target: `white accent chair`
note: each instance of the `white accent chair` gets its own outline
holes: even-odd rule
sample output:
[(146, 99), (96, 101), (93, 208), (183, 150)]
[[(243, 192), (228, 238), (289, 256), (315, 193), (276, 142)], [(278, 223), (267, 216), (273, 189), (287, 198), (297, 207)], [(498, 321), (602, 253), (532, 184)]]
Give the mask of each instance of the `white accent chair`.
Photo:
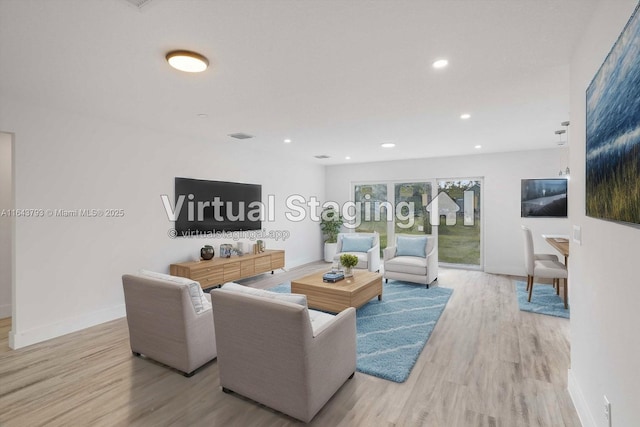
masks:
[(213, 317), (209, 294), (202, 293), (199, 283), (188, 279), (156, 273), (135, 275), (124, 274), (122, 278), (131, 350), (134, 356), (144, 356), (176, 369), (188, 377), (192, 376), (199, 367), (216, 358), (217, 352)]
[(358, 257), (358, 263), (354, 268), (365, 269), (371, 272), (376, 272), (380, 270), (381, 261), (380, 258), (380, 241), (378, 232), (371, 233), (338, 233), (336, 254), (333, 261), (339, 263), (341, 255), (347, 253), (352, 254)]
[(356, 367), (356, 334), (355, 309), (350, 307), (335, 315), (308, 309), (305, 295), (295, 294), (283, 294), (250, 288), (228, 282), (220, 288), (210, 291), (214, 310), (220, 384), (224, 393), (234, 392), (302, 421), (309, 422), (345, 382), (354, 375)]
[(568, 273), (567, 268), (563, 263), (559, 262), (557, 256), (545, 254), (535, 254), (531, 230), (525, 226), (521, 226), (524, 234), (524, 244), (525, 266), (527, 277), (527, 281), (528, 301), (531, 302), (534, 281), (534, 277), (542, 278), (553, 279), (553, 284), (556, 290), (559, 295), (560, 284), (560, 280), (564, 278), (564, 302), (565, 308), (568, 308)]
[(396, 235), (396, 240), (395, 245), (386, 247), (383, 252), (384, 266), (383, 276), (386, 282), (390, 279), (410, 282), (414, 283), (425, 284), (428, 288), (430, 284), (437, 280), (438, 270), (438, 254), (436, 237), (432, 235)]

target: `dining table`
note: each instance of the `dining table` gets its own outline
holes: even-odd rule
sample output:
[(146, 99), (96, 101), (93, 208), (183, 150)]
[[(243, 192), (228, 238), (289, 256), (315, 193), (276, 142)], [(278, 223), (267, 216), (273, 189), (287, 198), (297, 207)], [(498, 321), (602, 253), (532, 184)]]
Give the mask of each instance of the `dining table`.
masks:
[(558, 251), (558, 252), (564, 256), (565, 265), (568, 267), (569, 249), (569, 237), (564, 235), (543, 235), (542, 236), (548, 244)]

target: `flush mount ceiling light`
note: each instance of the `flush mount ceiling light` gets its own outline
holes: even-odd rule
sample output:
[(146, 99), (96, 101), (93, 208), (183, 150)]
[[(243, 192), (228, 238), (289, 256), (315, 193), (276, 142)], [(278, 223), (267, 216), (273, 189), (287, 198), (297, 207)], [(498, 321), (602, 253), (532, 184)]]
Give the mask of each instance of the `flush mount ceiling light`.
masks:
[(466, 113), (460, 115), (460, 119), (466, 120), (470, 118), (471, 116), (470, 114)]
[(182, 71), (195, 73), (205, 71), (210, 63), (207, 58), (197, 53), (185, 50), (177, 50), (167, 53), (166, 59), (171, 66), (176, 69)]
[(391, 142), (387, 143), (382, 143), (381, 146), (383, 148), (391, 148), (395, 147), (395, 143), (390, 143)]
[(432, 63), (433, 68), (438, 69), (440, 69), (445, 68), (448, 64), (448, 60), (444, 59), (439, 59)]

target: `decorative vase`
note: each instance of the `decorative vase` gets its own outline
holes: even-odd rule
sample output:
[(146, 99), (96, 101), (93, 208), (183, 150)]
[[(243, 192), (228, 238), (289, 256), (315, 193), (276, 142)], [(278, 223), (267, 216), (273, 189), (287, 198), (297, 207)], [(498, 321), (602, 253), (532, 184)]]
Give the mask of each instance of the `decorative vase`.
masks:
[(215, 252), (213, 247), (209, 245), (205, 245), (205, 246), (201, 248), (200, 255), (203, 260), (210, 260), (214, 257), (215, 253)]
[(220, 247), (220, 257), (225, 258), (230, 258), (232, 254), (233, 248), (231, 244), (221, 244)]
[(351, 277), (353, 276), (353, 272), (352, 267), (344, 267), (344, 276), (347, 277)]

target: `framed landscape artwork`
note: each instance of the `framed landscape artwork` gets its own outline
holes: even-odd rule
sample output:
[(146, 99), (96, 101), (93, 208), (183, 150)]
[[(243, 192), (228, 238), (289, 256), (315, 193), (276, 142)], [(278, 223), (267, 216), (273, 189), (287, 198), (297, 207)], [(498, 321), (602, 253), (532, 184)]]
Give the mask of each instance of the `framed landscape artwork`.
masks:
[(639, 3), (627, 24), (586, 91), (586, 214), (591, 217), (622, 222), (636, 225), (640, 223), (640, 22)]
[(563, 178), (558, 178), (554, 179), (521, 179), (521, 217), (567, 217), (567, 180)]

